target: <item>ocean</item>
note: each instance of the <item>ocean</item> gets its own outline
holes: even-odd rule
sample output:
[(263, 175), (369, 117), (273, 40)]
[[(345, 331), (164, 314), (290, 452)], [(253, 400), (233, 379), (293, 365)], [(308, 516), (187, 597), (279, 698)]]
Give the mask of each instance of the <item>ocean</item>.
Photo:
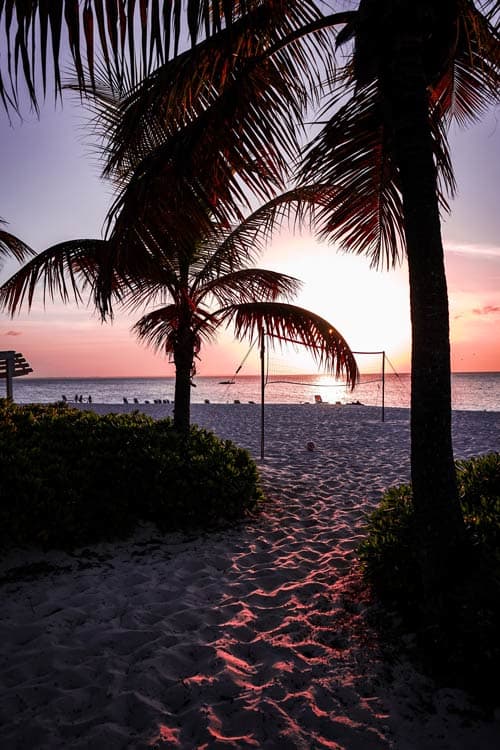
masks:
[[(70, 403), (81, 397), (84, 403), (90, 396), (93, 403), (117, 404), (127, 400), (133, 404), (135, 398), (140, 403), (173, 400), (174, 392), (174, 378), (40, 378), (27, 376), (14, 379), (13, 388), (14, 401), (18, 403), (51, 403), (62, 400), (64, 396)], [(360, 382), (352, 392), (329, 376), (319, 375), (282, 376), (270, 378), (265, 387), (265, 402), (270, 403), (313, 403), (316, 396), (329, 403), (347, 403), (358, 401), (366, 405), (381, 406), (383, 400), (386, 407), (410, 407), (410, 374), (386, 374), (383, 382), (380, 372), (372, 375), (362, 375)], [(452, 375), (452, 405), (455, 410), (490, 411), (500, 411), (500, 372), (485, 373), (456, 373)], [(196, 377), (192, 391), (192, 403), (202, 403), (208, 399), (211, 403), (260, 402), (261, 392), (260, 376), (245, 375), (233, 377)], [(231, 383), (220, 382), (228, 379), (235, 380)], [(6, 395), (0, 391), (0, 397)]]

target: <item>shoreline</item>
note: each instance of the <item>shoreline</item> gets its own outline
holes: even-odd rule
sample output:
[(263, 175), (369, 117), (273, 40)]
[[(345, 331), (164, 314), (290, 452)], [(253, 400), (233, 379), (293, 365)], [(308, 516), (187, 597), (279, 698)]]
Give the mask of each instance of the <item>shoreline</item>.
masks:
[[(270, 404), (266, 408), (266, 459), (257, 459), (267, 498), (257, 518), (224, 530), (196, 535), (160, 534), (144, 526), (129, 540), (96, 545), (71, 554), (22, 551), (0, 562), (0, 641), (2, 748), (35, 747), (39, 750), (159, 749), (205, 747), (367, 750), (497, 750), (500, 733), (500, 709), (492, 722), (481, 717), (462, 690), (437, 687), (405, 661), (388, 662), (367, 619), (371, 604), (361, 595), (356, 597), (355, 549), (363, 534), (363, 521), (388, 486), (409, 480), (409, 409), (391, 409), (386, 422), (380, 422), (380, 407)], [(255, 458), (260, 448), (259, 404), (192, 404), (192, 421), (250, 450)], [(500, 412), (453, 412), (455, 456), (462, 458), (500, 448)], [(169, 405), (79, 404), (78, 408), (99, 411), (142, 411), (161, 418)]]

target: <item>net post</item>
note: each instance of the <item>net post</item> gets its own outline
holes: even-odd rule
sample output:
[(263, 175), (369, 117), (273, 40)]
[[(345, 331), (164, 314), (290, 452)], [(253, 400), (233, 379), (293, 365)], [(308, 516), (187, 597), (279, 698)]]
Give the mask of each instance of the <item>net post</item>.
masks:
[(264, 457), (264, 444), (265, 440), (264, 433), (264, 427), (265, 421), (264, 417), (265, 407), (265, 352), (264, 329), (262, 325), (259, 332), (260, 336), (260, 352), (261, 374), (261, 428), (260, 451), (260, 456), (262, 460)]
[(385, 349), (382, 353), (382, 422), (386, 421), (385, 420)]

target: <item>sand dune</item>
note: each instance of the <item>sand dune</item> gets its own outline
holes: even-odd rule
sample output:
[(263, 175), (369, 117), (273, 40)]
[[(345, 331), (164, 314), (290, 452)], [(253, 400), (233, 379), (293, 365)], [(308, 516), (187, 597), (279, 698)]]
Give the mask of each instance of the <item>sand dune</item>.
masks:
[[(360, 586), (355, 569), (355, 548), (362, 535), (363, 520), (388, 485), (408, 480), (409, 424), (406, 410), (388, 410), (383, 424), (378, 409), (358, 406), (270, 405), (266, 413), (266, 459), (259, 462), (268, 499), (258, 519), (228, 530), (197, 535), (170, 534), (164, 537), (145, 527), (128, 541), (86, 548), (73, 555), (19, 551), (0, 561), (0, 748), (116, 749), (121, 748), (263, 748), (291, 750), (492, 750), (500, 744), (500, 712), (496, 721), (481, 720), (465, 694), (458, 690), (439, 689), (405, 662), (387, 662), (365, 617), (371, 605)], [(248, 448), (257, 458), (260, 446), (258, 405), (193, 405), (192, 420)], [(454, 414), (454, 442), (457, 458), (499, 449), (500, 414), (492, 412)], [(141, 405), (140, 409), (159, 417), (171, 413), (168, 405)], [(133, 406), (92, 405), (95, 411), (131, 411)], [(306, 442), (314, 441), (314, 451), (306, 450)]]

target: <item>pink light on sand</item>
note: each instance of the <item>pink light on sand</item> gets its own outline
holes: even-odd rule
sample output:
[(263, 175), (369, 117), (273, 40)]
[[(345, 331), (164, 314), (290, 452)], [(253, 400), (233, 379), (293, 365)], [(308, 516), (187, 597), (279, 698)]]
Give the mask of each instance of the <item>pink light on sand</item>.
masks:
[(172, 746), (178, 746), (180, 730), (176, 728), (169, 727), (161, 723), (158, 733), (154, 738), (150, 740), (149, 745), (153, 747), (157, 745), (159, 741), (163, 743), (168, 743)]
[[(41, 564), (40, 550), (20, 550), (3, 562), (2, 575), (16, 576), (0, 588), (2, 619), (0, 658), (5, 676), (4, 701), (16, 709), (5, 714), (1, 731), (4, 746), (41, 747), (111, 747), (124, 745), (192, 749), (266, 747), (349, 750), (377, 750), (390, 747), (434, 748), (438, 737), (440, 749), (475, 748), (498, 750), (498, 724), (480, 716), (463, 691), (439, 690), (402, 656), (396, 663), (387, 658), (374, 630), (370, 597), (356, 566), (356, 551), (366, 519), (386, 487), (409, 479), (408, 420), (399, 418), (382, 424), (370, 407), (323, 409), (308, 404), (270, 407), (269, 440), (274, 455), (259, 466), (268, 498), (258, 516), (228, 529), (202, 534), (165, 534), (145, 527), (130, 539), (90, 550), (50, 555), (58, 575), (42, 571), (33, 579), (30, 562)], [(200, 426), (209, 427), (214, 416), (219, 435), (258, 452), (257, 411), (222, 405), (205, 410), (200, 403)], [(498, 446), (497, 422), (488, 414), (464, 412), (453, 435), (457, 455), (485, 453)], [(312, 454), (304, 450), (305, 435), (313, 439), (318, 449)]]

